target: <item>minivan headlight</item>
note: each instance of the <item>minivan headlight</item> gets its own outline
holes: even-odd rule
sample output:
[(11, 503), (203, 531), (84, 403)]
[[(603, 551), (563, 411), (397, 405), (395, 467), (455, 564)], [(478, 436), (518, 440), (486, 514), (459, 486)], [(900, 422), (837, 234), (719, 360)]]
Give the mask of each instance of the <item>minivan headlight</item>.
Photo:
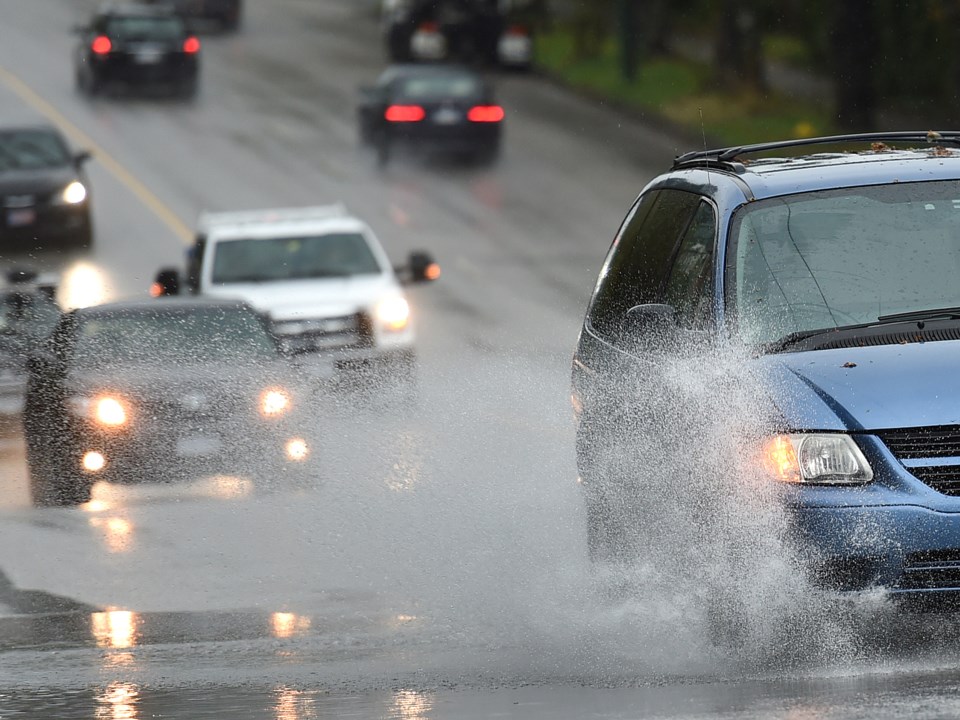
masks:
[(860, 449), (848, 434), (822, 434), (810, 433), (778, 435), (767, 440), (763, 448), (762, 463), (767, 473), (778, 481), (795, 484), (826, 485), (859, 485), (871, 482), (874, 476), (871, 467)]

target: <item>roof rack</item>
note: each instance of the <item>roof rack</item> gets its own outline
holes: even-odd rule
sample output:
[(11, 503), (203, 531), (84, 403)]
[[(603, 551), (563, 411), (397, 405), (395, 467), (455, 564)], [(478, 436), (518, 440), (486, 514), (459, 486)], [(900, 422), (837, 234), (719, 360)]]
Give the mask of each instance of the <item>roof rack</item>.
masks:
[(331, 205), (307, 207), (266, 209), (246, 211), (210, 212), (201, 214), (199, 221), (200, 230), (204, 231), (212, 226), (258, 224), (292, 222), (305, 222), (350, 216), (344, 203), (336, 203)]
[(715, 167), (724, 167), (740, 172), (744, 171), (743, 165), (734, 161), (743, 155), (786, 149), (822, 145), (867, 142), (875, 143), (894, 142), (921, 142), (927, 144), (941, 145), (945, 144), (960, 145), (960, 131), (934, 131), (911, 131), (866, 133), (807, 138), (730, 147), (710, 150), (689, 152), (675, 158), (673, 168), (700, 166)]

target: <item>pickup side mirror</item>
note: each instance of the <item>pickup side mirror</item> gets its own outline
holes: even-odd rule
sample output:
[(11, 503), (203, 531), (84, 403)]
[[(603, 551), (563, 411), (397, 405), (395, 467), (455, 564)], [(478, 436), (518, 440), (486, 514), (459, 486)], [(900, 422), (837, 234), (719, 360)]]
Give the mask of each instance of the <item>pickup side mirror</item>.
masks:
[(430, 253), (423, 251), (415, 251), (410, 253), (406, 267), (401, 269), (400, 275), (410, 283), (421, 283), (435, 281), (441, 276), (441, 269), (439, 264), (435, 261)]
[(180, 274), (177, 269), (171, 268), (164, 268), (157, 272), (153, 285), (151, 286), (150, 293), (152, 297), (172, 296), (180, 294), (181, 282)]

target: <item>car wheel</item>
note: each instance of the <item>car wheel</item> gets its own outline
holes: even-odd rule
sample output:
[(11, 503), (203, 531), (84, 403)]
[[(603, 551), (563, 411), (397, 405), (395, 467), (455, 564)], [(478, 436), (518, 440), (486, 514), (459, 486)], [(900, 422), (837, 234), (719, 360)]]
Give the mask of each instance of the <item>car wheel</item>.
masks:
[(377, 153), (377, 163), (379, 167), (384, 168), (389, 162), (391, 151), (389, 139), (381, 138), (377, 143), (376, 147)]
[(486, 167), (492, 165), (498, 160), (500, 152), (499, 145), (492, 145), (483, 148), (475, 152), (474, 159), (477, 165)]
[(76, 233), (73, 244), (76, 248), (85, 250), (91, 248), (93, 244), (93, 233), (92, 220), (88, 215), (80, 230)]
[(94, 73), (88, 70), (77, 69), (77, 86), (82, 93), (90, 97), (97, 95), (100, 91), (100, 84)]
[(198, 90), (198, 82), (195, 80), (189, 80), (181, 83), (178, 89), (178, 95), (185, 100), (192, 100), (196, 98)]

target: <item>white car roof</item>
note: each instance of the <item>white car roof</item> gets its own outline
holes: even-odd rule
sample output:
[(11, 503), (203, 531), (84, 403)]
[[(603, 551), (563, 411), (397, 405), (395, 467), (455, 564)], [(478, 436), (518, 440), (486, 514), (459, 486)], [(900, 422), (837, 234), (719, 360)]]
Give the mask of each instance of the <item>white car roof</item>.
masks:
[(312, 233), (353, 232), (369, 234), (368, 225), (350, 214), (342, 203), (323, 206), (292, 208), (280, 208), (246, 211), (207, 213), (200, 216), (198, 231), (214, 240), (239, 237), (250, 238), (268, 238), (288, 235), (294, 236)]

